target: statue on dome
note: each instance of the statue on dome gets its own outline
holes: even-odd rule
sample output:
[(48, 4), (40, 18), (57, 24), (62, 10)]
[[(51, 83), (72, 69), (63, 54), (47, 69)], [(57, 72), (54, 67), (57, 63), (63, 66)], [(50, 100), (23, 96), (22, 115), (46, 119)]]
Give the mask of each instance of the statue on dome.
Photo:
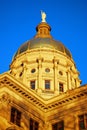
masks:
[(46, 22), (46, 13), (41, 10), (41, 16), (42, 22)]

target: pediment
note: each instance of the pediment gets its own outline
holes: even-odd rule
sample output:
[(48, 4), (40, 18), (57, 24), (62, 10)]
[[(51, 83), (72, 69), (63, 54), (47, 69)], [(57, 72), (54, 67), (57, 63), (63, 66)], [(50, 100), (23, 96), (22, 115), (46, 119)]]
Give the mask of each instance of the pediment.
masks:
[(80, 98), (80, 97), (84, 97), (86, 95), (87, 97), (87, 85), (83, 86), (71, 91), (69, 91), (60, 95), (58, 95), (51, 99), (47, 100), (45, 100), (39, 95), (35, 92), (27, 88), (26, 86), (16, 79), (11, 75), (9, 73), (5, 73), (1, 75), (0, 76), (0, 87), (4, 87), (2, 86), (7, 85), (10, 90), (11, 88), (11, 91), (15, 91), (15, 94), (16, 92), (19, 96), (20, 95), (35, 106), (36, 106), (41, 110), (46, 112), (53, 109), (57, 108), (61, 106), (62, 108), (62, 106), (70, 103)]

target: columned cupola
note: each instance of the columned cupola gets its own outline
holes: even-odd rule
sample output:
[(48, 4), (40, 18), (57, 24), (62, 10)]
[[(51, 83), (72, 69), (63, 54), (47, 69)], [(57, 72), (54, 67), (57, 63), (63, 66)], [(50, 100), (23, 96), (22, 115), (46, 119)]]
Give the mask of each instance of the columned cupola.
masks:
[(37, 33), (35, 37), (36, 38), (52, 38), (51, 34), (50, 36), (51, 27), (45, 22), (41, 22), (36, 28)]

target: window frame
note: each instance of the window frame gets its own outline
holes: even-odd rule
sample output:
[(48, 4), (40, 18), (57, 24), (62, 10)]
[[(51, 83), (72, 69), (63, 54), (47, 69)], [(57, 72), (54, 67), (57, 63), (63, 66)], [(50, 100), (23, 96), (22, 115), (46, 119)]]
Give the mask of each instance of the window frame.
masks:
[(59, 83), (59, 91), (60, 93), (64, 92), (64, 84), (60, 82)]
[(50, 84), (50, 80), (45, 80), (45, 85), (44, 83), (45, 87), (45, 90), (50, 90), (51, 85)]
[(20, 111), (16, 108), (12, 106), (11, 108), (10, 121), (16, 125), (20, 127), (21, 121), (21, 113), (22, 115), (21, 111)]
[(29, 129), (32, 130), (39, 130), (39, 123), (31, 118), (30, 117), (30, 122)]
[[(79, 126), (79, 130), (84, 130), (84, 129), (87, 129), (87, 113), (84, 114), (82, 114), (78, 116), (78, 126)], [(82, 124), (83, 126), (81, 126)], [(81, 117), (82, 116), (82, 117)], [(81, 117), (81, 118), (80, 118)], [(81, 119), (82, 118), (82, 119)], [(83, 127), (83, 128), (82, 128)]]
[(35, 90), (36, 84), (35, 80), (31, 80), (30, 83), (30, 88), (33, 90)]

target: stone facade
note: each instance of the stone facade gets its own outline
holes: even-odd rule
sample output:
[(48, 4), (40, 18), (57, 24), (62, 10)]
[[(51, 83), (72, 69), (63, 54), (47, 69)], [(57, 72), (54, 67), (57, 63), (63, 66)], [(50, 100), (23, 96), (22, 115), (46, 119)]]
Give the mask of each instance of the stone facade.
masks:
[(51, 28), (46, 22), (41, 22), (36, 28), (37, 32), (35, 36), (32, 40), (28, 41), (21, 46), (13, 58), (9, 71), (0, 75), (0, 130), (84, 130), (81, 128), (87, 129), (87, 108), (86, 104), (87, 98), (87, 85), (80, 86), (81, 82), (79, 78), (79, 73), (74, 62), (71, 54), (67, 48), (61, 43), (59, 41), (55, 41), (50, 34)]

